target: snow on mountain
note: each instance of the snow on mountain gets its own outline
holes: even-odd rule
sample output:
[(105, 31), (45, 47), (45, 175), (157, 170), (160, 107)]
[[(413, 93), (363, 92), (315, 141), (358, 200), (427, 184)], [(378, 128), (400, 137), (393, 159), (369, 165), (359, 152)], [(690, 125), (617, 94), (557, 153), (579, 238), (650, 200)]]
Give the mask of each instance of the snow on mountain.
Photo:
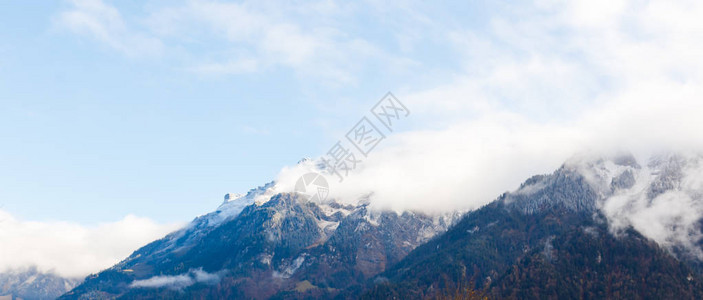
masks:
[[(510, 203), (527, 213), (534, 213), (555, 205), (562, 205), (572, 211), (600, 211), (607, 218), (611, 231), (617, 234), (632, 227), (645, 236), (655, 241), (663, 247), (692, 258), (703, 259), (703, 234), (701, 230), (703, 222), (703, 155), (696, 153), (678, 154), (662, 154), (651, 157), (646, 165), (640, 165), (632, 155), (626, 154), (611, 156), (577, 156), (569, 160), (553, 174), (535, 176), (529, 179), (516, 191), (506, 196), (506, 203)], [(584, 180), (587, 185), (577, 184), (580, 180)], [(577, 193), (582, 197), (572, 197)]]
[[(154, 291), (153, 287), (173, 282), (188, 283), (186, 290), (194, 297), (218, 290), (240, 291), (239, 297), (262, 298), (284, 294), (302, 282), (312, 285), (316, 294), (332, 296), (353, 286), (362, 284), (402, 259), (417, 247), (445, 232), (462, 217), (463, 212), (430, 215), (411, 211), (387, 211), (374, 209), (370, 194), (342, 204), (335, 199), (312, 201), (307, 197), (290, 191), (290, 187), (271, 182), (242, 195), (229, 194), (216, 211), (196, 218), (188, 226), (136, 251), (128, 258), (108, 270), (89, 277), (85, 283), (66, 295), (66, 299), (79, 298), (83, 295), (116, 296), (137, 296), (153, 292), (165, 297), (169, 295), (166, 291)], [(612, 156), (578, 156), (568, 161), (552, 174), (534, 176), (525, 181), (516, 191), (502, 195), (484, 210), (490, 214), (480, 225), (472, 225), (452, 234), (469, 235), (484, 234), (508, 223), (492, 219), (497, 216), (529, 219), (549, 215), (566, 223), (571, 215), (580, 218), (574, 221), (596, 224), (617, 234), (630, 226), (668, 249), (677, 256), (700, 257), (703, 183), (703, 159), (698, 155), (670, 155), (653, 157), (644, 167), (630, 154), (621, 154)], [(221, 276), (222, 280), (212, 285), (199, 285), (193, 269)], [(545, 240), (528, 247), (545, 247), (551, 245), (551, 240)], [(301, 164), (315, 167), (315, 161), (305, 160)], [(541, 233), (549, 239), (552, 228)], [(595, 221), (592, 216), (605, 216)]]
[(703, 181), (700, 155), (658, 155), (641, 167), (631, 155), (575, 157), (551, 174), (534, 176), (525, 181), (516, 191), (499, 196), (496, 200), (468, 214), (446, 232), (416, 248), (403, 259), (378, 277), (378, 283), (361, 298), (432, 298), (442, 287), (459, 288), (467, 286), (488, 293), (489, 297), (500, 299), (529, 299), (539, 295), (546, 298), (604, 298), (701, 299), (703, 266), (694, 254), (701, 250), (701, 200)]
[(617, 233), (631, 226), (641, 233), (669, 250), (680, 248), (684, 250), (686, 255), (699, 259), (703, 259), (703, 249), (701, 243), (703, 236), (701, 223), (703, 219), (703, 156), (696, 154), (668, 154), (652, 157), (647, 165), (637, 170), (632, 171), (630, 186), (619, 189), (602, 202), (601, 209), (608, 218), (613, 232)]
[(64, 278), (52, 273), (46, 273), (38, 271), (36, 267), (30, 267), (26, 269), (21, 269), (6, 270), (0, 274), (0, 297), (9, 296), (9, 299), (44, 299), (54, 299), (68, 291), (80, 283), (81, 280), (76, 278)]
[(273, 196), (275, 184), (274, 182), (270, 182), (262, 186), (251, 190), (246, 194), (227, 194), (224, 201), (215, 212), (210, 213), (204, 216), (207, 226), (216, 226), (229, 219), (237, 215), (247, 206), (256, 203), (261, 203), (267, 201), (272, 196)]
[[(317, 204), (295, 193), (277, 193), (277, 186), (272, 182), (238, 197), (232, 195), (214, 212), (198, 217), (185, 228), (143, 247), (115, 266), (98, 274), (90, 275), (83, 284), (64, 296), (65, 299), (77, 299), (85, 296), (96, 297), (131, 296), (154, 292), (167, 297), (169, 289), (187, 289), (198, 295), (223, 284), (229, 289), (239, 290), (245, 298), (266, 298), (278, 293), (287, 291), (303, 280), (322, 288), (315, 288), (316, 293), (337, 293), (352, 285), (362, 284), (368, 278), (381, 272), (389, 265), (398, 261), (414, 248), (448, 229), (462, 213), (431, 215), (415, 212), (374, 211), (364, 199), (357, 205), (339, 203), (332, 199)], [(200, 270), (223, 277), (222, 282), (200, 286), (193, 270)]]

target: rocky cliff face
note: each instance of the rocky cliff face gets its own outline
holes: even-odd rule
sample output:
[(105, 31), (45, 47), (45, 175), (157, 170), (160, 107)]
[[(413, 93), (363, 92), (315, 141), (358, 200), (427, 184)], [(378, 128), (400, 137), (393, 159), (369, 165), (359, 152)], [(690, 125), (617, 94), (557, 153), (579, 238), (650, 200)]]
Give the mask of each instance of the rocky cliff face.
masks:
[(640, 166), (631, 155), (606, 158), (574, 158), (552, 174), (531, 177), (515, 192), (505, 194), (486, 206), (471, 213), (447, 232), (414, 250), (398, 263), (377, 277), (369, 291), (363, 294), (366, 298), (420, 298), (437, 295), (467, 284), (497, 298), (654, 298), (698, 299), (703, 296), (703, 284), (698, 259), (691, 259), (690, 254), (700, 250), (701, 216), (699, 206), (701, 193), (699, 156), (671, 155), (656, 157), (644, 167)]
[(350, 205), (311, 202), (294, 194), (274, 194), (270, 184), (229, 199), (215, 212), (197, 218), (188, 226), (140, 249), (112, 268), (88, 277), (84, 283), (62, 297), (67, 300), (114, 297), (133, 298), (308, 298), (313, 297), (420, 298), (439, 295), (445, 291), (469, 284), (495, 297), (541, 298), (662, 298), (703, 299), (701, 224), (703, 220), (703, 160), (700, 155), (662, 155), (641, 166), (630, 154), (608, 157), (576, 157), (551, 174), (531, 177), (514, 192), (503, 194), (491, 203), (459, 219), (460, 213), (438, 216), (407, 212), (372, 211), (366, 204)]
[[(407, 212), (403, 213), (372, 211), (365, 205), (344, 205), (333, 202), (321, 204), (308, 201), (294, 194), (281, 194), (271, 195), (269, 185), (250, 191), (246, 196), (227, 201), (215, 212), (195, 219), (189, 226), (134, 252), (131, 256), (108, 270), (88, 277), (85, 282), (63, 297), (65, 299), (79, 299), (113, 297), (243, 297), (247, 298), (333, 296), (350, 289), (359, 289), (365, 281), (397, 262), (413, 249), (449, 227), (460, 214), (436, 216)], [(268, 201), (257, 201), (269, 196)]]

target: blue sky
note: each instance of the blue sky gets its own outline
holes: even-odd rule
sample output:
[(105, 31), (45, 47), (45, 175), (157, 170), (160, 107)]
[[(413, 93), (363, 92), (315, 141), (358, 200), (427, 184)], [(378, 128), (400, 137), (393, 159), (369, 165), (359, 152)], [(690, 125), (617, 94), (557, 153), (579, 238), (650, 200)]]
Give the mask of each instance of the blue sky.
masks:
[(114, 264), (135, 249), (171, 231), (196, 216), (214, 210), (227, 192), (243, 192), (275, 179), (277, 191), (289, 191), (305, 167), (294, 165), (301, 157), (324, 155), (387, 91), (392, 91), (412, 112), (341, 185), (331, 181), (330, 198), (354, 203), (360, 195), (372, 194), (372, 208), (433, 212), (476, 208), (515, 188), (530, 175), (550, 173), (575, 154), (631, 151), (640, 157), (663, 151), (702, 151), (703, 73), (702, 4), (688, 1), (540, 0), (505, 3), (493, 1), (304, 1), (147, 1), (67, 0), (3, 2), (0, 6), (0, 249), (0, 269), (33, 265), (68, 276), (82, 276)]
[[(390, 152), (408, 153), (407, 144), (428, 144), (415, 136), (447, 137), (430, 145), (441, 151), (461, 139), (468, 147), (454, 159), (470, 165), (488, 160), (487, 154), (502, 153), (523, 161), (527, 146), (505, 141), (532, 135), (560, 153), (517, 173), (505, 168), (511, 180), (497, 179), (482, 195), (483, 199), (516, 185), (531, 172), (547, 172), (596, 134), (613, 140), (642, 135), (660, 138), (645, 127), (670, 128), (653, 121), (660, 114), (664, 123), (680, 117), (682, 109), (662, 114), (660, 97), (692, 98), (691, 83), (698, 79), (695, 10), (684, 3), (621, 1), (542, 1), (511, 3), (472, 1), (436, 3), (367, 1), (348, 3), (329, 1), (263, 2), (257, 1), (150, 1), (134, 3), (93, 0), (69, 0), (56, 2), (28, 1), (1, 4), (0, 49), (0, 204), (4, 210), (23, 220), (68, 220), (88, 225), (117, 219), (132, 213), (162, 222), (184, 221), (215, 208), (225, 192), (243, 192), (276, 178), (282, 167), (296, 163), (301, 157), (323, 155), (385, 92), (392, 91), (409, 106), (414, 116), (397, 129)], [(414, 165), (404, 173), (422, 172), (414, 157), (395, 156), (398, 165)], [(438, 154), (414, 145), (418, 157)], [(579, 140), (554, 144), (562, 135)], [(632, 119), (628, 121), (616, 117), (618, 110)], [(640, 116), (628, 113), (648, 107)], [(360, 190), (360, 186), (349, 184), (345, 189)], [(450, 180), (469, 180), (463, 174)]]
[[(302, 157), (320, 155), (388, 90), (401, 94), (407, 89), (433, 85), (462, 68), (450, 59), (458, 53), (439, 36), (433, 38), (430, 16), (403, 15), (382, 4), (346, 5), (349, 13), (337, 8), (325, 8), (326, 2), (301, 4), (297, 12), (293, 8), (239, 3), (233, 3), (262, 27), (231, 38), (221, 30), (235, 31), (246, 24), (229, 24), (188, 14), (198, 6), (227, 5), (202, 1), (130, 3), (87, 1), (25, 1), (0, 4), (0, 53), (0, 183), (0, 206), (18, 217), (31, 220), (70, 220), (88, 224), (120, 218), (131, 212), (163, 222), (182, 221), (215, 208), (225, 192), (242, 192), (273, 179), (282, 166), (292, 164)], [(456, 21), (471, 23), (481, 19), (480, 2), (471, 5), (450, 5), (457, 11), (436, 11), (437, 15), (458, 14), (470, 16)], [(270, 37), (281, 49), (256, 44), (262, 36), (278, 27), (283, 28), (282, 36)], [(296, 51), (296, 40), (285, 41), (288, 29), (318, 48)], [(239, 61), (258, 61), (246, 70), (220, 70)], [(319, 12), (307, 10), (319, 5)]]

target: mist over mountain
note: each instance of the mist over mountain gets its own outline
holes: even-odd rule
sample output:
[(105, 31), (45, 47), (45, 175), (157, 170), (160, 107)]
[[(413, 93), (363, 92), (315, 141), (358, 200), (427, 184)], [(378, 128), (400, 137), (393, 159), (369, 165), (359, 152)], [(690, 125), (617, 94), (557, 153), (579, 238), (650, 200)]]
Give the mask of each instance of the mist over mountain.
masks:
[(371, 211), (366, 203), (351, 205), (329, 201), (317, 204), (295, 193), (273, 193), (274, 182), (253, 190), (239, 198), (226, 200), (217, 211), (197, 218), (185, 228), (143, 247), (115, 266), (86, 278), (85, 282), (63, 296), (62, 299), (120, 297), (131, 298), (174, 297), (187, 298), (210, 297), (232, 298), (307, 297), (330, 297), (360, 289), (367, 280), (397, 262), (413, 249), (446, 229), (459, 218), (460, 213), (429, 215), (418, 212)]
[(35, 267), (30, 267), (26, 268), (10, 270), (6, 270), (0, 273), (0, 297), (8, 297), (10, 300), (15, 299), (26, 299), (49, 300), (54, 299), (69, 291), (81, 282), (83, 278), (65, 278), (52, 272), (41, 272)]
[[(0, 298), (71, 299), (453, 299), (464, 294), (499, 299), (703, 299), (703, 54), (703, 3), (689, 0), (451, 1), (305, 1), (207, 0), (151, 1), (64, 0), (56, 2), (15, 1), (0, 8), (0, 93)], [(325, 167), (329, 157), (354, 166), (339, 178)], [(314, 156), (289, 165), (303, 154)]]
[[(612, 201), (621, 201), (618, 196), (638, 194), (643, 189), (652, 205), (642, 205), (641, 209), (656, 209), (657, 198), (670, 193), (693, 194), (683, 182), (679, 170), (697, 170), (700, 156), (667, 155), (653, 158), (647, 167), (641, 167), (632, 156), (623, 155), (608, 158), (578, 157), (569, 161), (553, 174), (533, 176), (514, 192), (501, 195), (496, 201), (466, 215), (464, 219), (446, 233), (419, 247), (379, 277), (383, 279), (363, 296), (369, 298), (422, 298), (439, 294), (446, 289), (452, 290), (467, 283), (495, 298), (642, 298), (697, 299), (703, 294), (700, 260), (695, 255), (700, 249), (701, 220), (686, 216), (700, 214), (696, 205), (686, 207), (694, 212), (676, 210), (676, 204), (703, 201), (699, 195), (692, 197), (664, 198), (674, 202), (670, 209), (661, 207), (649, 214), (667, 216), (659, 219), (640, 215), (637, 205), (613, 207)], [(629, 215), (625, 222), (646, 223), (646, 227), (623, 225), (623, 219), (611, 218), (616, 215)], [(652, 175), (644, 178), (633, 175), (643, 173)], [(649, 228), (665, 229), (660, 233)]]
[[(573, 157), (551, 175), (537, 175), (528, 179), (517, 189), (474, 211), (439, 214), (406, 211), (400, 212), (372, 208), (373, 197), (363, 197), (354, 205), (330, 199), (314, 202), (298, 193), (287, 192), (274, 181), (236, 198), (229, 196), (216, 211), (197, 218), (184, 228), (141, 248), (115, 266), (87, 277), (84, 282), (61, 299), (114, 298), (197, 298), (201, 297), (270, 298), (392, 297), (419, 298), (434, 296), (470, 283), (490, 296), (529, 298), (547, 295), (557, 297), (664, 297), (695, 298), (703, 295), (703, 280), (700, 265), (702, 219), (697, 205), (702, 202), (698, 178), (701, 156), (694, 154), (670, 154), (657, 156), (642, 165), (629, 153), (609, 156), (584, 155)], [(689, 209), (675, 209), (678, 202)], [(664, 209), (658, 201), (668, 201)]]

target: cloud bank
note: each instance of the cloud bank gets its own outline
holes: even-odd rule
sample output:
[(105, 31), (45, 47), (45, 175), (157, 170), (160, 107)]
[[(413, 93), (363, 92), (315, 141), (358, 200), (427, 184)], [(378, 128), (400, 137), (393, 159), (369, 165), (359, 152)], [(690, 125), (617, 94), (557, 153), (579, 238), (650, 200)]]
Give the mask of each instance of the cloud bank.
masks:
[[(438, 18), (419, 2), (410, 1), (400, 4), (369, 3), (372, 8), (403, 14), (389, 14), (388, 23), (400, 22), (402, 28), (429, 28), (426, 32), (400, 31), (396, 37), (401, 52), (428, 41), (417, 35), (433, 34), (432, 40), (459, 54), (450, 71), (441, 72), (442, 84), (427, 87), (401, 86), (392, 90), (414, 114), (407, 121), (422, 129), (392, 133), (342, 184), (329, 177), (331, 198), (352, 202), (369, 194), (375, 207), (402, 210), (444, 211), (480, 207), (505, 191), (513, 190), (525, 179), (535, 174), (550, 173), (570, 157), (579, 152), (625, 150), (634, 152), (640, 158), (662, 151), (703, 150), (703, 117), (703, 58), (700, 54), (703, 49), (703, 4), (693, 1), (567, 1), (538, 0), (510, 4), (493, 4), (488, 14), (471, 27), (450, 16)], [(99, 1), (75, 1), (73, 9), (61, 15), (60, 24), (75, 32), (88, 35), (118, 51), (143, 36), (176, 44), (202, 33), (218, 36), (234, 49), (235, 54), (212, 62), (198, 62), (193, 70), (206, 73), (251, 73), (272, 66), (288, 66), (303, 74), (314, 74), (344, 83), (352, 82), (358, 64), (368, 63), (369, 58), (405, 61), (401, 56), (389, 55), (369, 41), (344, 32), (343, 27), (323, 26), (334, 22), (306, 23), (284, 18), (274, 6), (197, 1), (157, 11), (145, 18), (146, 29), (137, 32), (125, 24), (118, 12)], [(685, 209), (693, 205), (684, 195), (671, 194), (655, 199), (654, 204), (625, 217), (634, 226), (657, 221), (662, 227), (639, 228), (655, 239), (666, 240), (660, 232), (673, 216), (690, 223)], [(279, 191), (292, 191), (297, 178), (315, 167), (311, 163), (283, 168), (277, 179)], [(317, 2), (299, 10), (284, 6), (303, 18), (314, 19), (302, 11), (344, 19), (341, 7), (331, 2)], [(670, 217), (661, 213), (665, 207), (677, 207)], [(399, 22), (397, 15), (413, 16)]]
[(40, 272), (54, 272), (61, 276), (68, 277), (81, 277), (96, 272), (113, 265), (126, 257), (136, 249), (180, 227), (178, 224), (158, 224), (149, 219), (129, 215), (118, 221), (90, 227), (68, 222), (39, 222), (18, 220), (8, 213), (0, 210), (0, 269), (0, 273), (12, 269), (20, 269), (30, 266), (36, 266)]
[[(703, 49), (703, 38), (698, 33), (703, 24), (698, 17), (703, 11), (703, 5), (684, 1), (612, 2), (575, 1), (566, 3), (545, 1), (507, 7), (490, 20), (488, 31), (474, 32), (465, 30), (448, 33), (455, 46), (465, 49), (465, 74), (458, 75), (452, 83), (424, 90), (408, 90), (397, 95), (421, 121), (437, 128), (393, 134), (343, 183), (331, 183), (331, 197), (355, 200), (364, 195), (373, 194), (374, 204), (384, 208), (438, 211), (477, 207), (491, 201), (502, 192), (515, 189), (521, 181), (535, 174), (550, 173), (571, 156), (579, 152), (629, 150), (643, 157), (660, 151), (702, 149), (703, 111), (701, 72), (703, 59), (694, 49)], [(278, 177), (284, 188), (301, 172), (287, 167)]]

